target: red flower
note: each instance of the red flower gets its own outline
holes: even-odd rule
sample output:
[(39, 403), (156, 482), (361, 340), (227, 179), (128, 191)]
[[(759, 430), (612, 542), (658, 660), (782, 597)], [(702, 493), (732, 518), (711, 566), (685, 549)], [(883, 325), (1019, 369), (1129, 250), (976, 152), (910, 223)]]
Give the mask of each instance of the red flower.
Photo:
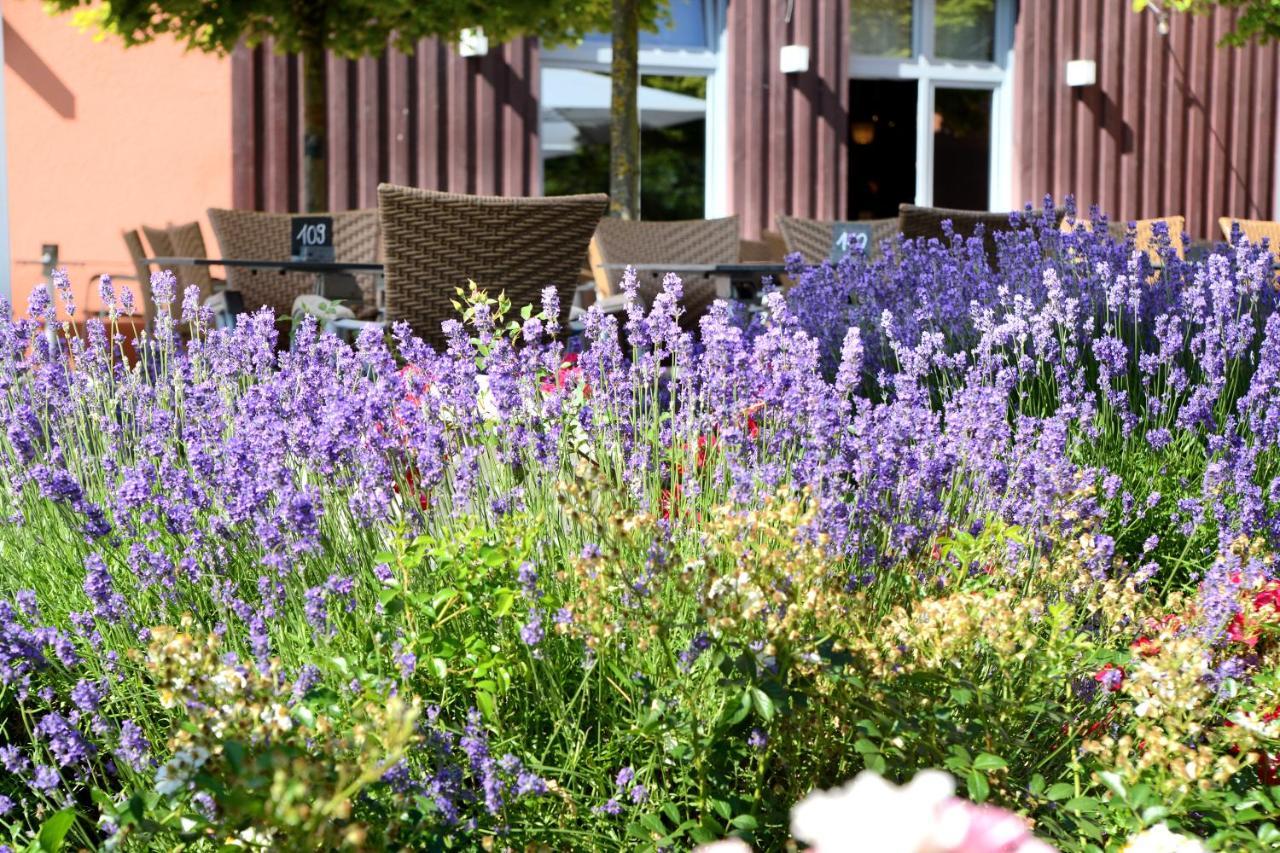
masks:
[(1243, 613), (1236, 613), (1227, 627), (1227, 636), (1230, 641), (1241, 643), (1251, 648), (1257, 645), (1259, 637), (1256, 633), (1246, 633), (1246, 622)]
[[(576, 383), (582, 375), (582, 369), (577, 366), (579, 354), (575, 352), (564, 355), (555, 377), (554, 381), (549, 378), (543, 380), (540, 386), (543, 392), (552, 393), (570, 386)], [(591, 393), (590, 384), (584, 384), (584, 396), (590, 399)]]
[(1094, 679), (1104, 687), (1109, 692), (1114, 692), (1120, 689), (1126, 676), (1124, 668), (1114, 664), (1108, 663), (1094, 675)]
[(1258, 754), (1257, 772), (1259, 779), (1264, 785), (1271, 786), (1280, 784), (1280, 757), (1259, 749)]
[(1140, 637), (1131, 644), (1131, 649), (1133, 653), (1143, 657), (1150, 657), (1159, 653), (1161, 648), (1159, 643), (1144, 635)]
[[(428, 497), (425, 491), (421, 491), (416, 484), (414, 470), (411, 468), (407, 468), (404, 474), (407, 493), (411, 496), (416, 495), (419, 501), (420, 507), (424, 512), (429, 508), (429, 502)], [(402, 493), (399, 483), (393, 483), (393, 490), (398, 494)]]
[(1269, 609), (1274, 612), (1269, 617), (1273, 620), (1280, 616), (1280, 581), (1269, 581), (1254, 596), (1253, 603), (1256, 610), (1261, 611)]
[(679, 515), (679, 504), (681, 500), (682, 491), (681, 486), (677, 483), (673, 488), (669, 489), (664, 488), (661, 492), (659, 505), (660, 515), (664, 520), (668, 520)]

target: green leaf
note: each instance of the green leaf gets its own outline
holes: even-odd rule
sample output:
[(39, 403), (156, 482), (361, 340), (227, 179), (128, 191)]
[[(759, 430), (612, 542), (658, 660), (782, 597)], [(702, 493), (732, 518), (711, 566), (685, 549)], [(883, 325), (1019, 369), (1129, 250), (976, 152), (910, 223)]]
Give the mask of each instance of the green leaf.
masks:
[(1098, 802), (1095, 798), (1087, 796), (1070, 798), (1064, 805), (1065, 809), (1081, 814), (1093, 812), (1097, 809)]
[(951, 688), (951, 699), (958, 705), (963, 706), (967, 705), (972, 701), (973, 693), (966, 688), (958, 687)]
[(990, 791), (989, 785), (985, 776), (976, 770), (971, 770), (966, 779), (969, 796), (974, 802), (981, 803), (985, 801), (989, 795)]
[(879, 753), (872, 753), (864, 756), (864, 764), (866, 768), (878, 774), (883, 775), (886, 769), (886, 761), (883, 755)]
[(720, 815), (723, 819), (728, 820), (732, 815), (733, 810), (731, 804), (725, 800), (712, 799), (711, 804), (714, 811)]
[(990, 771), (1000, 769), (1007, 769), (1008, 765), (1004, 760), (993, 754), (984, 752), (979, 754), (975, 759), (972, 766), (975, 770), (984, 771)]
[(767, 722), (771, 720), (775, 712), (775, 708), (773, 702), (770, 698), (763, 690), (753, 687), (751, 690), (751, 697), (753, 706), (761, 718)]
[(514, 601), (514, 594), (508, 590), (499, 590), (496, 595), (496, 604), (494, 610), (494, 616), (499, 618), (504, 616), (511, 611)]
[(245, 753), (245, 749), (242, 743), (237, 740), (225, 740), (223, 743), (223, 750), (226, 757), (234, 772), (240, 773), (244, 765)]
[(753, 831), (758, 828), (758, 823), (755, 817), (749, 814), (742, 814), (734, 817), (730, 822), (734, 828), (745, 831)]
[(303, 704), (298, 704), (292, 710), (292, 716), (300, 722), (304, 726), (310, 728), (314, 728), (315, 724), (315, 717), (314, 713), (310, 708)]
[(647, 830), (660, 836), (667, 834), (667, 829), (660, 817), (652, 813), (643, 815), (640, 819), (640, 822)]
[(62, 848), (65, 838), (76, 818), (76, 812), (72, 807), (58, 812), (46, 819), (39, 830), (38, 839), (41, 849), (46, 853), (58, 853)]
[(1142, 811), (1141, 818), (1144, 825), (1152, 825), (1169, 815), (1170, 811), (1168, 807), (1161, 805), (1154, 805), (1148, 807)]
[(1032, 795), (1037, 797), (1041, 796), (1044, 791), (1046, 783), (1044, 778), (1041, 774), (1037, 773), (1032, 776), (1028, 786)]
[(854, 745), (855, 751), (861, 754), (870, 754), (879, 753), (879, 747), (871, 741), (865, 738), (859, 738)]
[(441, 680), (446, 680), (448, 673), (448, 666), (446, 661), (439, 657), (432, 657), (430, 664), (431, 671)]
[(492, 694), (484, 691), (477, 691), (476, 696), (477, 704), (484, 717), (491, 720), (496, 720), (497, 716), (496, 709), (496, 700)]
[(1072, 796), (1074, 793), (1074, 788), (1070, 783), (1060, 782), (1049, 787), (1045, 795), (1048, 800), (1055, 801), (1062, 800)]
[(1123, 781), (1119, 775), (1113, 771), (1101, 771), (1098, 775), (1104, 784), (1119, 797), (1126, 798), (1127, 790)]

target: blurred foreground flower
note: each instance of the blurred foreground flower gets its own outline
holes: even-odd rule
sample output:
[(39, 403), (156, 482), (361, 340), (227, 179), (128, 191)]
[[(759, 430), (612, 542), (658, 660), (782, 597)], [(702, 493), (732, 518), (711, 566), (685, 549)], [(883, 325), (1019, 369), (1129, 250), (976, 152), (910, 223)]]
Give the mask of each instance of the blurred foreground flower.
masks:
[(1131, 838), (1123, 849), (1123, 853), (1203, 853), (1207, 850), (1197, 839), (1174, 833), (1165, 824), (1158, 824)]
[(844, 851), (875, 850), (885, 853), (944, 853), (949, 850), (970, 853), (1050, 853), (1055, 849), (1034, 837), (1024, 818), (994, 806), (979, 805), (954, 797), (954, 780), (943, 771), (928, 770), (918, 773), (910, 783), (898, 787), (867, 770), (839, 789), (813, 792), (792, 809), (792, 835), (820, 853), (840, 853)]

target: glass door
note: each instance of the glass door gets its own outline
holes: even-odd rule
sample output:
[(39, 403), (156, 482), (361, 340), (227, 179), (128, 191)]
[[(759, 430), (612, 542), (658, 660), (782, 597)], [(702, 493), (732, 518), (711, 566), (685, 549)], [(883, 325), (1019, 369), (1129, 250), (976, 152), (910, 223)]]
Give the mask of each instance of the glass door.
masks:
[(849, 218), (877, 218), (895, 215), (900, 202), (978, 210), (1003, 209), (1010, 203), (1012, 134), (1008, 101), (1013, 97), (1009, 80), (1015, 7), (1014, 0), (851, 0)]
[(990, 210), (990, 178), (992, 155), (992, 90), (976, 88), (948, 88), (934, 86), (932, 125), (932, 206), (974, 210)]

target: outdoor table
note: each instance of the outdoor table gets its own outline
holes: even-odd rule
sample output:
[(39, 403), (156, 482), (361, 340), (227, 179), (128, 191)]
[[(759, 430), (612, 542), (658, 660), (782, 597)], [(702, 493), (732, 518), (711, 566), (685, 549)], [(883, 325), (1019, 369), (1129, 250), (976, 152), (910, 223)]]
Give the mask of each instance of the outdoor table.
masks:
[(384, 265), (377, 263), (355, 262), (329, 262), (294, 260), (270, 260), (160, 256), (142, 260), (163, 267), (201, 266), (217, 266), (248, 269), (251, 273), (264, 272), (311, 274), (315, 276), (315, 295), (326, 296), (326, 281), (329, 276), (340, 275), (351, 277), (357, 274), (374, 274), (375, 302), (378, 308), (382, 307)]
[[(762, 276), (777, 276), (786, 272), (786, 264), (777, 262), (750, 262), (706, 264), (671, 262), (666, 263), (620, 264), (616, 263), (600, 264), (601, 268), (608, 270), (623, 270), (631, 266), (637, 273), (668, 273), (700, 275), (712, 278), (715, 282), (717, 296), (721, 298), (752, 299), (757, 291)], [(748, 282), (750, 287), (743, 287)]]

